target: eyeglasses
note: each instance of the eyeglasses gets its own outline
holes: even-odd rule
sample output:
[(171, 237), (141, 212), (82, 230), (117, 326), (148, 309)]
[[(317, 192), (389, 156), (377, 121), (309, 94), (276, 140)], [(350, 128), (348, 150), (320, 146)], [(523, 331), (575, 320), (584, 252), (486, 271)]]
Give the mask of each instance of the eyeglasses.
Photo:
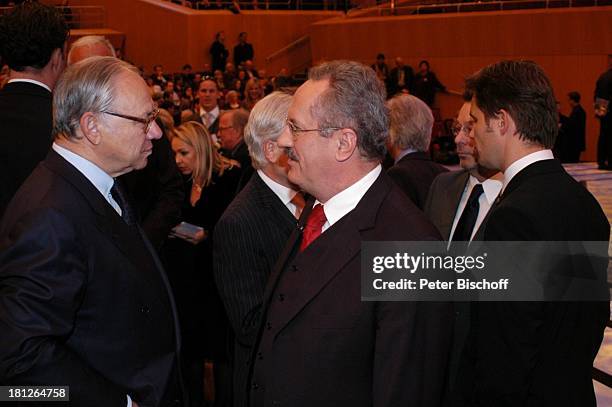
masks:
[(295, 137), (296, 139), (298, 133), (311, 132), (324, 132), (330, 130), (337, 131), (335, 130), (340, 130), (343, 128), (339, 127), (331, 127), (316, 129), (301, 129), (294, 124), (294, 123), (287, 119), (286, 124), (290, 131), (294, 139)]
[(114, 116), (133, 121), (141, 123), (145, 125), (144, 131), (146, 135), (149, 131), (153, 122), (156, 120), (159, 115), (160, 111), (156, 108), (146, 119), (128, 115), (126, 115), (114, 112), (106, 111), (102, 111), (102, 113)]
[(459, 133), (464, 132), (468, 136), (472, 129), (472, 124), (464, 125), (458, 122), (455, 122), (452, 128), (452, 130), (453, 136), (457, 136)]

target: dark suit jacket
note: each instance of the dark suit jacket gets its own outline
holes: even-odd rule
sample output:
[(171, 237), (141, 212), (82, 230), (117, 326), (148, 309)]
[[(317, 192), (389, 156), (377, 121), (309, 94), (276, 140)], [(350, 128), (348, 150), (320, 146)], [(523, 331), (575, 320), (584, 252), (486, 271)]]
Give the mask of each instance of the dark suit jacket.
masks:
[(9, 206), (0, 231), (0, 382), (26, 385), (69, 385), (71, 406), (110, 406), (125, 407), (127, 394), (144, 406), (167, 406), (177, 395), (178, 328), (174, 304), (164, 272), (152, 248), (139, 228), (128, 226), (88, 180), (75, 168), (52, 150), (26, 181)]
[(242, 191), (227, 209), (217, 224), (214, 235), (214, 270), (216, 282), (235, 336), (234, 371), (235, 406), (247, 406), (245, 390), (247, 384), (249, 368), (248, 364), (256, 337), (265, 287), (270, 273), (296, 223), (296, 219), (281, 201), (259, 176), (256, 172)]
[(277, 405), (298, 406), (402, 406), (406, 405), (437, 406), (440, 401), (450, 337), (451, 317), (449, 304), (398, 302), (361, 302), (361, 241), (418, 240), (439, 239), (439, 234), (420, 212), (383, 173), (368, 190), (355, 209), (329, 228), (302, 253), (287, 256), (299, 242), (299, 234), (293, 234), (267, 285), (264, 303), (266, 308), (260, 327), (260, 334), (254, 357), (250, 399), (252, 407)]
[(170, 230), (181, 221), (181, 209), (185, 195), (183, 180), (176, 166), (174, 156), (168, 140), (164, 135), (161, 139), (152, 140), (153, 150), (144, 169), (127, 173), (121, 177), (140, 216), (142, 226), (147, 236), (156, 249), (160, 249), (168, 236)]
[(427, 152), (416, 152), (407, 154), (403, 157), (386, 172), (396, 183), (400, 188), (413, 202), (419, 209), (423, 209), (425, 204), (430, 187), (435, 177), (439, 174), (448, 171), (445, 167), (432, 161)]
[(469, 172), (465, 170), (454, 171), (442, 173), (435, 178), (432, 183), (423, 209), (428, 218), (436, 227), (445, 241), (449, 240), (452, 227), (460, 200), (466, 185), (469, 179)]
[(39, 85), (21, 82), (7, 84), (0, 92), (0, 219), (6, 207), (17, 190), (34, 169), (38, 163), (44, 159), (52, 143), (52, 96), (50, 92)]
[(242, 174), (238, 186), (236, 193), (240, 192), (246, 185), (250, 179), (254, 172), (251, 158), (249, 154), (248, 147), (244, 141), (241, 141), (239, 145), (235, 147), (232, 151), (221, 149), (221, 154), (227, 157), (239, 162), (242, 170)]
[[(490, 302), (473, 304), (472, 328), (459, 377), (463, 380), (462, 387), (467, 406), (595, 406), (591, 374), (593, 360), (598, 351), (609, 314), (609, 302)], [(610, 225), (595, 198), (569, 175), (557, 160), (545, 160), (531, 164), (516, 175), (507, 186), (498, 203), (491, 210), (483, 231), (484, 241), (609, 241)]]

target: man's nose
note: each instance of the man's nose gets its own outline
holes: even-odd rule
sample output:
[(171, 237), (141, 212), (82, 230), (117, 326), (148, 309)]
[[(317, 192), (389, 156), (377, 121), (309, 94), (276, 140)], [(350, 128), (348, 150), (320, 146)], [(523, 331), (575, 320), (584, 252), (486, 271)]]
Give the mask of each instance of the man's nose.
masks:
[(159, 127), (155, 121), (154, 120), (150, 127), (149, 131), (146, 136), (150, 139), (160, 139), (163, 134), (163, 133), (160, 127)]
[(293, 136), (288, 126), (286, 125), (283, 131), (277, 140), (277, 143), (279, 147), (284, 148), (289, 148), (293, 147)]

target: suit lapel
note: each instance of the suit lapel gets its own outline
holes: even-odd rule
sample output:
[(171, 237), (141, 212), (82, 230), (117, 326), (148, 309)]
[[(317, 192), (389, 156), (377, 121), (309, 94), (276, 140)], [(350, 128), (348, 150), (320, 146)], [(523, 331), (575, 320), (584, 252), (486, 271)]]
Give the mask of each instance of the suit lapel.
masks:
[(85, 201), (88, 202), (94, 213), (97, 227), (124, 255), (128, 259), (137, 267), (150, 263), (149, 252), (146, 248), (137, 229), (127, 225), (120, 216), (104, 198), (91, 182), (78, 170), (53, 150), (51, 150), (48, 155), (45, 161), (45, 165), (51, 170), (59, 175), (72, 185), (82, 196)]
[(448, 186), (444, 188), (443, 205), (443, 209), (439, 215), (439, 221), (440, 231), (445, 241), (449, 240), (452, 227), (460, 200), (469, 179), (469, 173), (465, 171), (456, 176)]
[(293, 228), (297, 223), (297, 221), (293, 215), (270, 188), (266, 185), (257, 172), (254, 172), (252, 176), (255, 192), (256, 201), (255, 204), (265, 208), (268, 213), (267, 219), (272, 219), (281, 229)]
[[(374, 227), (378, 210), (391, 187), (390, 182), (382, 172), (378, 179), (366, 193), (355, 209), (347, 214), (318, 238), (302, 253), (297, 254), (292, 265), (297, 267), (306, 275), (304, 287), (300, 289), (296, 299), (282, 308), (282, 312), (278, 327), (279, 331), (315, 297), (352, 259), (360, 253), (362, 239), (361, 232)], [(268, 301), (275, 287), (270, 287), (267, 299)], [(288, 259), (285, 264), (291, 264), (292, 260)], [(281, 276), (276, 274), (275, 278), (279, 280)], [(360, 278), (357, 274), (354, 278)]]

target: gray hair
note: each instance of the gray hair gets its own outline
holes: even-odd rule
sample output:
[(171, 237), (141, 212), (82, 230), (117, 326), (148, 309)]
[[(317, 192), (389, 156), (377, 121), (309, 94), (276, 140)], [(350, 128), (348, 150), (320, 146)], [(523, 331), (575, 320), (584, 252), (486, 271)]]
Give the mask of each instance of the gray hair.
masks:
[(259, 101), (252, 110), (244, 132), (244, 139), (247, 145), (253, 162), (253, 166), (257, 169), (264, 167), (267, 163), (263, 146), (266, 141), (276, 141), (284, 130), (286, 124), (287, 113), (292, 100), (292, 96), (286, 93), (280, 92), (274, 92)]
[(68, 53), (67, 60), (69, 64), (72, 64), (72, 58), (74, 50), (80, 48), (92, 48), (96, 45), (100, 45), (106, 48), (109, 52), (111, 57), (116, 57), (116, 52), (113, 46), (108, 39), (102, 36), (90, 35), (81, 37), (72, 44)]
[(56, 138), (60, 136), (78, 139), (76, 130), (80, 127), (79, 122), (83, 114), (87, 112), (98, 113), (110, 109), (115, 97), (115, 77), (123, 72), (132, 72), (139, 76), (138, 68), (113, 57), (91, 57), (68, 67), (60, 78), (53, 93), (53, 134)]
[(390, 143), (401, 150), (410, 149), (423, 152), (429, 148), (434, 120), (431, 110), (426, 103), (414, 96), (403, 94), (394, 97), (387, 102), (387, 107), (389, 108), (390, 124)]
[(231, 110), (224, 111), (220, 114), (219, 119), (224, 115), (228, 114), (232, 116), (231, 117), (232, 127), (237, 130), (242, 134), (247, 123), (249, 118), (249, 111), (242, 108), (239, 109)]
[(334, 61), (321, 64), (311, 69), (309, 73), (309, 79), (314, 81), (329, 80), (329, 89), (322, 93), (312, 107), (311, 114), (318, 122), (319, 128), (337, 127), (353, 129), (357, 135), (358, 148), (362, 156), (370, 160), (381, 160), (386, 154), (385, 142), (388, 132), (388, 119), (385, 104), (386, 92), (383, 84), (372, 69), (360, 63), (352, 61)]

